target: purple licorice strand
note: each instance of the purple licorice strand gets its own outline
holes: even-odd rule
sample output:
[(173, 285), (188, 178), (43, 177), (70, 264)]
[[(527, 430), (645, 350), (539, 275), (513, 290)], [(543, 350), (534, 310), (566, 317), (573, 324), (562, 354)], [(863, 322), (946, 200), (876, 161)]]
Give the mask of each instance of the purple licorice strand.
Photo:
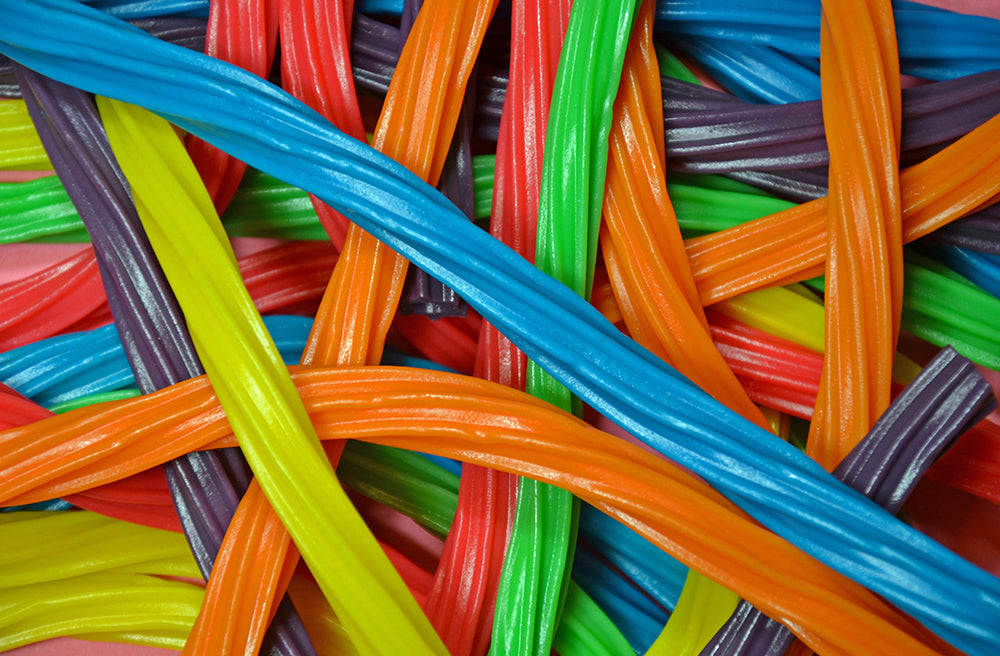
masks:
[[(781, 105), (763, 105), (734, 101), (731, 96), (684, 82), (665, 78), (662, 80), (667, 159), (674, 170), (714, 173), (751, 169), (781, 170), (826, 166), (829, 160), (819, 100)], [(903, 128), (901, 142), (904, 165), (915, 164), (1000, 113), (1000, 72), (994, 71), (906, 89), (903, 93)]]
[[(142, 229), (124, 177), (115, 159), (90, 95), (18, 66), (14, 68), (29, 110), (52, 163), (91, 236), (112, 314), (141, 392), (148, 393), (203, 373), (181, 314)], [(203, 575), (207, 579), (241, 495), (249, 483), (249, 469), (237, 448), (212, 452), (196, 452), (163, 466), (183, 527)], [(306, 656), (316, 654), (302, 624), (287, 600), (283, 600), (265, 637), (262, 653), (287, 656)]]
[(798, 203), (802, 203), (828, 195), (828, 173), (826, 168), (813, 168), (793, 170), (756, 170), (734, 171), (724, 173), (725, 177), (752, 185), (776, 197)]
[[(137, 349), (142, 360), (149, 363), (136, 370), (137, 385), (144, 390), (156, 390), (155, 380), (179, 381), (200, 374), (196, 353), (188, 341), (177, 336), (183, 319), (161, 272), (144, 258), (138, 257), (132, 244), (147, 243), (124, 177), (117, 166), (104, 132), (88, 95), (18, 66), (15, 71), (31, 115), (42, 142), (92, 238), (100, 271), (123, 343)], [(146, 317), (133, 316), (125, 309), (128, 304), (144, 302), (160, 310)], [(98, 221), (117, 227), (101, 230)], [(170, 351), (174, 357), (169, 358), (157, 351)]]
[(997, 406), (989, 386), (972, 363), (947, 346), (931, 361), (890, 406), (865, 437), (834, 470), (833, 475), (852, 488), (865, 495), (892, 513), (897, 513), (923, 474), (944, 451), (963, 433), (980, 421)]
[(732, 655), (751, 656), (782, 656), (795, 639), (794, 634), (781, 624), (765, 615), (745, 600), (740, 600), (732, 615), (704, 649), (700, 652), (700, 656), (706, 656), (710, 654), (714, 656)]
[[(989, 385), (971, 362), (946, 346), (892, 403), (866, 436), (834, 470), (834, 476), (894, 514), (899, 510), (924, 473), (943, 452), (963, 433), (981, 420), (997, 406)], [(743, 599), (730, 618), (701, 652), (701, 656), (781, 656), (795, 637), (787, 628), (768, 618)]]
[(355, 12), (352, 28), (352, 38), (350, 46), (350, 53), (356, 88), (361, 91), (384, 96), (387, 92), (395, 67), (401, 45), (401, 38), (399, 29)]
[(932, 233), (931, 238), (942, 242), (961, 247), (1000, 256), (1000, 205), (992, 205), (974, 214), (946, 225)]
[[(190, 49), (204, 52), (207, 24), (203, 18), (157, 17), (128, 21), (133, 25), (159, 38)], [(14, 76), (13, 63), (8, 57), (0, 55), (0, 98), (21, 98), (20, 88)]]

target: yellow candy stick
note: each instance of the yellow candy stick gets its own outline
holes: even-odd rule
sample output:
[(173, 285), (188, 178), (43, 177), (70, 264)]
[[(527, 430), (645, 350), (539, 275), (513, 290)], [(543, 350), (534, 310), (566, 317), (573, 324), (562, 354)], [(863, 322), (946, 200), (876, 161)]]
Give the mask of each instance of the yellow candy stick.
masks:
[(663, 631), (646, 653), (646, 656), (697, 656), (708, 642), (730, 617), (739, 602), (739, 596), (693, 570), (689, 570), (680, 598)]
[(243, 284), (215, 212), (206, 213), (207, 194), (171, 125), (144, 110), (100, 97), (98, 103), (113, 148), (133, 191), (141, 220), (186, 318), (196, 348), (234, 432), (260, 485), (300, 550), (330, 604), (361, 653), (387, 656), (401, 654), (447, 654), (440, 640), (339, 485), (277, 351)]
[(0, 100), (0, 141), (4, 146), (0, 151), (0, 170), (52, 170), (51, 165), (29, 116), (24, 100)]

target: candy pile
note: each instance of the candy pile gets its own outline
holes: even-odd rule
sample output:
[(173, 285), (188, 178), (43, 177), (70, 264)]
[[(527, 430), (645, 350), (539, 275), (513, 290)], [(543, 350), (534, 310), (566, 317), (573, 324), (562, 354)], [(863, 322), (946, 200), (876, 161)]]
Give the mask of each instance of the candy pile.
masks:
[(1000, 635), (1000, 425), (992, 388), (1000, 376), (1000, 150), (1000, 18), (978, 8), (883, 0), (401, 0), (0, 0), (0, 535), (0, 650), (28, 654), (183, 651), (187, 654), (542, 656), (859, 654), (996, 654)]

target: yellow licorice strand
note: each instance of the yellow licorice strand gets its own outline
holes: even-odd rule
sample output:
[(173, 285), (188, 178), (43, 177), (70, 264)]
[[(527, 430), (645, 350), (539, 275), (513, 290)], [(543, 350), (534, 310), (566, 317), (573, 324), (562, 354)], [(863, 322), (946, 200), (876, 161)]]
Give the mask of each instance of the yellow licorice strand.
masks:
[(0, 596), (0, 652), (55, 637), (112, 633), (138, 637), (148, 631), (158, 634), (164, 632), (187, 635), (194, 621), (204, 594), (203, 587), (186, 582), (142, 575), (111, 572), (100, 572), (70, 578), (5, 589)]
[(199, 578), (200, 574), (184, 537), (176, 533), (138, 525), (86, 511), (47, 512), (13, 512), (5, 517), (13, 517), (17, 520), (0, 525), (4, 548), (0, 553), (0, 588), (30, 585), (104, 571)]
[(753, 291), (714, 304), (713, 309), (727, 316), (770, 334), (790, 341), (820, 353), (824, 352), (824, 305), (816, 299), (784, 287), (773, 287)]
[(710, 639), (725, 623), (736, 608), (740, 597), (694, 570), (689, 570), (682, 592), (665, 628), (646, 652), (646, 656), (697, 656), (707, 644), (706, 636)]
[[(185, 539), (179, 534), (138, 525), (86, 511), (4, 513), (0, 527), (5, 547), (0, 558), (0, 650), (53, 637), (63, 636), (160, 646), (182, 647), (204, 592), (201, 586), (151, 577), (170, 576), (197, 579), (201, 576)], [(110, 631), (91, 635), (99, 623)]]
[(139, 108), (99, 97), (98, 103), (113, 148), (132, 189), (144, 227), (186, 318), (196, 348), (239, 443), (265, 494), (300, 550), (325, 595), (362, 653), (375, 655), (420, 654), (445, 654), (443, 644), (339, 485), (286, 370), (240, 278), (227, 241), (221, 239), (221, 225), (202, 184), (170, 124)]
[(0, 100), (0, 143), (4, 144), (0, 152), (0, 170), (51, 170), (52, 168), (35, 128), (28, 114), (25, 101), (18, 99)]
[(78, 639), (99, 642), (125, 643), (135, 645), (149, 647), (156, 647), (177, 650), (182, 649), (191, 631), (147, 630), (141, 631), (128, 631), (106, 632), (80, 634), (73, 636)]

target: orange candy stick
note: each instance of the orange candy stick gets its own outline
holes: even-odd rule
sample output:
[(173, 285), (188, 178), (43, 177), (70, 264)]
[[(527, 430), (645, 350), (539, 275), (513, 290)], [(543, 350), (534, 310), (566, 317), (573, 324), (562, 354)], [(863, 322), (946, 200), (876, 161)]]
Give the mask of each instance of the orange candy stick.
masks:
[(899, 329), (903, 287), (903, 262), (898, 177), (899, 139), (901, 127), (901, 95), (896, 41), (890, 2), (879, 0), (830, 0), (824, 2), (821, 35), (821, 69), (823, 116), (831, 155), (825, 312), (825, 358), (819, 394), (807, 442), (807, 453), (831, 471), (865, 435), (889, 404), (892, 366)]
[(652, 44), (652, 6), (642, 3), (626, 56), (611, 135), (601, 238), (601, 244), (614, 292), (631, 336), (733, 410), (766, 429), (769, 425), (758, 408), (752, 403), (712, 341), (685, 254), (681, 235), (665, 184), (663, 131), (653, 127), (663, 125), (659, 72)]
[[(440, 166), (448, 148), (460, 108), (460, 99), (495, 3), (485, 1), (470, 8), (461, 3), (445, 0), (426, 4), (415, 24), (396, 70), (376, 132), (375, 146), (425, 177), (431, 174), (436, 147), (441, 149)], [(338, 365), (378, 363), (405, 278), (406, 261), (353, 224), (324, 295), (302, 362)], [(212, 570), (204, 606), (190, 642), (214, 653), (230, 645), (253, 649), (263, 634), (244, 634), (244, 639), (232, 640), (219, 631), (199, 634), (212, 623), (200, 619), (209, 614), (231, 615), (219, 602), (239, 603), (239, 597), (262, 600), (249, 611), (254, 618), (269, 613), (274, 599), (284, 592), (284, 588), (245, 588), (237, 583), (243, 575), (235, 558)], [(268, 544), (258, 544), (253, 560), (263, 569), (273, 569), (283, 560), (298, 562), (298, 551), (289, 548), (290, 538), (283, 529), (276, 528)], [(234, 522), (238, 526), (253, 525), (248, 516), (275, 523), (276, 519), (254, 481), (248, 494), (252, 501), (240, 504)], [(222, 548), (247, 551), (249, 538), (239, 530), (228, 531)], [(340, 449), (326, 449), (335, 465)], [(259, 585), (277, 584), (277, 579), (258, 578)], [(248, 625), (223, 624), (232, 632)], [(302, 6), (288, 5), (286, 9), (306, 10)], [(425, 100), (421, 103), (412, 102), (417, 94)], [(440, 175), (439, 165), (433, 175)]]
[[(398, 368), (292, 369), (293, 378), (320, 439), (361, 439), (391, 446), (419, 449), (555, 483), (625, 522), (686, 563), (754, 603), (771, 616), (795, 628), (799, 636), (820, 653), (857, 654), (930, 654), (949, 650), (876, 597), (759, 526), (703, 482), (642, 448), (614, 439), (567, 414), (516, 391), (468, 377)], [(0, 498), (5, 504), (81, 490), (151, 466), (190, 450), (234, 446), (235, 440), (205, 377), (199, 377), (145, 397), (93, 406), (0, 433)]]
[[(798, 281), (822, 274), (826, 255), (828, 198), (824, 197), (723, 231), (688, 240), (686, 246), (702, 302), (705, 306), (754, 289)], [(902, 240), (907, 243), (998, 199), (1000, 192), (1000, 180), (994, 174), (1000, 164), (1000, 116), (997, 116), (925, 161), (903, 170), (899, 177), (901, 194)]]

